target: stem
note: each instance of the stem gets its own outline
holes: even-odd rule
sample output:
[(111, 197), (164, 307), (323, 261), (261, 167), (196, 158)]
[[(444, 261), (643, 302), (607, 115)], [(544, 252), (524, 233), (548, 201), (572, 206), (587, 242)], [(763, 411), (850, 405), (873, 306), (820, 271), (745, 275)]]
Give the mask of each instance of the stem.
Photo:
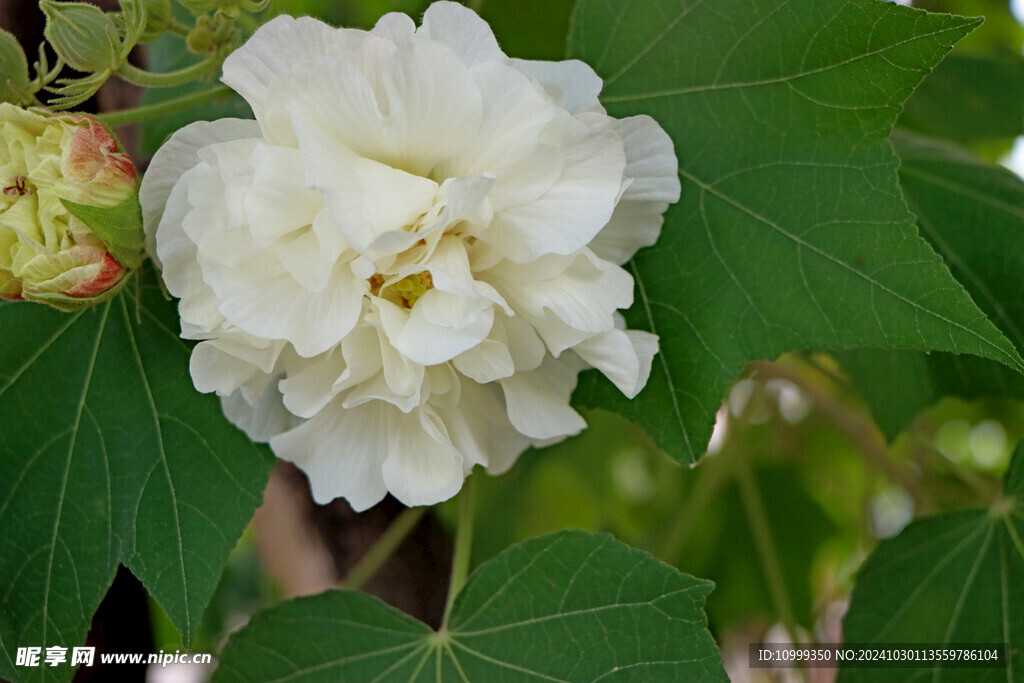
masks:
[(190, 27), (176, 19), (172, 19), (171, 24), (167, 27), (167, 31), (175, 35), (186, 37), (191, 29)]
[(886, 440), (872, 420), (862, 416), (809, 382), (799, 373), (776, 363), (757, 361), (748, 366), (761, 377), (785, 379), (795, 385), (812, 400), (817, 411), (851, 441), (868, 463), (884, 473), (892, 481), (905, 488), (914, 500), (916, 509), (922, 511), (935, 509), (930, 495), (922, 485), (919, 476), (913, 468), (889, 456)]
[(412, 530), (416, 527), (428, 508), (424, 506), (406, 508), (391, 524), (369, 550), (347, 574), (341, 582), (340, 588), (358, 590), (376, 574), (386, 561), (390, 558)]
[(684, 506), (679, 512), (673, 525), (660, 544), (655, 555), (669, 564), (676, 565), (695, 527), (693, 522), (700, 517), (702, 511), (711, 503), (722, 484), (728, 480), (731, 469), (719, 453), (714, 460), (701, 465), (704, 470), (695, 484)]
[(741, 453), (736, 466), (736, 480), (738, 484), (743, 505), (752, 531), (773, 603), (794, 642), (798, 642), (799, 634), (793, 608), (785, 583), (776, 547), (766, 520), (766, 511), (749, 462)]
[(220, 67), (217, 60), (207, 59), (176, 71), (158, 73), (146, 71), (125, 62), (116, 70), (117, 75), (127, 82), (144, 87), (172, 87), (189, 83), (212, 73)]
[(129, 109), (107, 113), (100, 114), (95, 117), (105, 124), (112, 127), (146, 121), (226, 98), (234, 92), (225, 85), (213, 88), (160, 102)]
[(912, 438), (916, 453), (920, 454), (925, 458), (936, 468), (952, 475), (964, 485), (972, 490), (985, 505), (989, 505), (1001, 496), (1002, 486), (997, 482), (987, 478), (983, 475), (948, 458), (938, 452), (931, 442), (919, 433), (913, 433)]
[(479, 14), (481, 13), (484, 5), (484, 0), (469, 0), (468, 4), (468, 8)]
[(467, 479), (459, 499), (459, 512), (450, 582), (445, 608), (440, 631), (445, 632), (456, 597), (465, 584), (468, 573), (470, 562), (475, 510), (475, 479), (471, 474)]

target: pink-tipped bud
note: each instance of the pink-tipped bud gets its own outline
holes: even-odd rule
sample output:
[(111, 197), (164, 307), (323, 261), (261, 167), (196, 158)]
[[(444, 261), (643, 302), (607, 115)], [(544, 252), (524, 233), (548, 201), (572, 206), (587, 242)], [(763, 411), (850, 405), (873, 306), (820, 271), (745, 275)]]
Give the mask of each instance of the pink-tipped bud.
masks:
[(143, 237), (138, 201), (138, 178), (130, 156), (120, 151), (116, 139), (94, 118), (79, 114), (56, 114), (40, 110), (27, 110), (8, 104), (0, 104), (0, 299), (40, 301), (64, 310), (72, 310), (107, 299), (123, 283), (126, 273), (141, 261)]

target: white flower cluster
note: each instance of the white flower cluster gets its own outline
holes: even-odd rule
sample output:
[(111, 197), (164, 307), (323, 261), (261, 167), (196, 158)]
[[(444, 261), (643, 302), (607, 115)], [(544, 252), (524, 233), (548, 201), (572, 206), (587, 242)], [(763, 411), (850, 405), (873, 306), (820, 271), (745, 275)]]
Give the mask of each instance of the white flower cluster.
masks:
[(530, 445), (544, 445), (581, 431), (586, 423), (568, 404), (580, 369), (598, 367), (629, 397), (645, 385), (658, 339), (649, 333), (625, 330), (617, 311), (633, 303), (633, 278), (618, 265), (658, 237), (664, 210), (680, 196), (676, 160), (669, 137), (650, 117), (610, 118), (597, 100), (603, 82), (581, 61), (543, 62), (510, 59), (500, 50), (487, 24), (459, 3), (437, 2), (428, 9), (419, 28), (404, 14), (385, 15), (371, 32), (333, 28), (310, 18), (279, 17), (265, 25), (225, 62), (223, 80), (249, 102), (257, 119), (195, 123), (179, 131), (154, 157), (141, 190), (150, 255), (159, 261), (168, 290), (179, 298), (183, 337), (198, 340), (190, 366), (197, 389), (220, 394), (228, 418), (307, 472), (316, 501), (345, 496), (357, 511), (371, 507), (389, 492), (408, 505), (433, 504), (453, 496), (475, 464), (501, 473)]

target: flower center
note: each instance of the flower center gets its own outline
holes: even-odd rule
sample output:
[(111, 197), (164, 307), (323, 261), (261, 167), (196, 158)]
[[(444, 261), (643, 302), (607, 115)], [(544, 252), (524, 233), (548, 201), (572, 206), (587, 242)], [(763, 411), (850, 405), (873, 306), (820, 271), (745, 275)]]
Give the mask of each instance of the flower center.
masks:
[(23, 196), (32, 192), (32, 188), (27, 185), (27, 178), (21, 175), (17, 175), (12, 178), (12, 184), (4, 187), (2, 191), (4, 195), (11, 197), (18, 197)]
[(432, 276), (428, 270), (406, 277), (386, 287), (383, 286), (387, 276), (377, 273), (368, 279), (371, 294), (388, 300), (407, 309), (411, 309), (416, 302), (429, 290), (433, 288)]

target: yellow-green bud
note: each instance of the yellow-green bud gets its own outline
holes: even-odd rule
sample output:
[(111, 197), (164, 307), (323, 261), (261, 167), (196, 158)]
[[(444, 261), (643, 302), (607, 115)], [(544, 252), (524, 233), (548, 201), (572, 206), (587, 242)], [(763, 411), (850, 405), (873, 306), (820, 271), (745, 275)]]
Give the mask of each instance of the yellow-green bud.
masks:
[(196, 54), (201, 54), (212, 51), (216, 47), (217, 43), (215, 32), (216, 27), (213, 19), (208, 16), (202, 16), (197, 19), (196, 25), (188, 32), (186, 39), (186, 45), (187, 49)]
[(38, 301), (69, 311), (104, 300), (117, 291), (129, 269), (140, 264), (144, 239), (138, 202), (138, 180), (134, 166), (128, 155), (120, 151), (114, 138), (97, 120), (81, 114), (55, 114), (42, 110), (28, 110), (0, 102), (0, 299)]

